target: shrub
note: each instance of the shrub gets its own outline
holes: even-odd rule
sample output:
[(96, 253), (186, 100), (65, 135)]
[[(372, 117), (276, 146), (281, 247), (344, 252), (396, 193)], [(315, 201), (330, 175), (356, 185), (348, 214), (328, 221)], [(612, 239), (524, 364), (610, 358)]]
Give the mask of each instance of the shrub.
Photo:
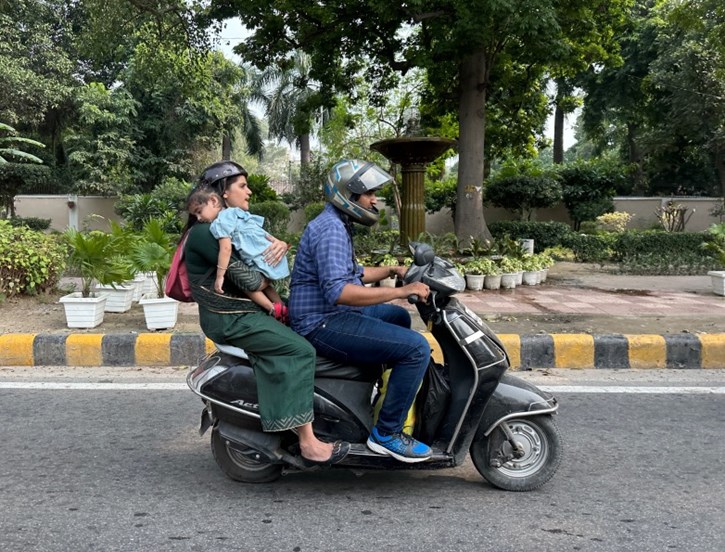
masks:
[(51, 219), (40, 218), (34, 217), (16, 217), (18, 216), (8, 219), (12, 226), (17, 227), (24, 226), (32, 230), (41, 231), (47, 230), (50, 226), (51, 222)]
[(572, 250), (576, 261), (583, 262), (604, 264), (606, 262), (612, 260), (614, 253), (613, 247), (615, 242), (615, 234), (606, 233), (595, 235), (578, 234), (571, 232), (563, 241), (562, 245)]
[(632, 219), (633, 215), (626, 212), (611, 212), (598, 216), (596, 219), (598, 229), (611, 232), (620, 233), (625, 231), (628, 223)]
[(463, 265), (463, 271), (465, 274), (478, 275), (495, 275), (501, 272), (499, 267), (492, 259), (486, 258), (475, 258)]
[(540, 252), (549, 247), (560, 245), (572, 232), (569, 226), (564, 223), (551, 221), (549, 222), (527, 221), (499, 221), (488, 224), (488, 227), (494, 237), (500, 238), (507, 234), (514, 239), (518, 240), (523, 239), (534, 239), (535, 252)]
[(250, 205), (250, 212), (261, 216), (265, 218), (264, 229), (269, 233), (276, 237), (287, 235), (287, 228), (290, 218), (290, 211), (288, 207), (280, 201), (265, 201)]
[(522, 220), (531, 220), (535, 209), (550, 207), (562, 200), (562, 187), (556, 179), (543, 175), (534, 176), (524, 175), (494, 178), (484, 188), (484, 202), (516, 212)]
[(55, 287), (65, 267), (65, 261), (67, 254), (66, 248), (60, 243), (56, 237), (32, 230), (25, 226), (13, 227), (8, 221), (0, 220), (0, 294), (7, 296), (19, 294), (33, 294), (46, 291)]
[(703, 240), (703, 234), (680, 232), (676, 233), (659, 231), (643, 231), (631, 230), (616, 236), (614, 247), (615, 258), (620, 264), (620, 268), (625, 271), (642, 274), (699, 274), (713, 267), (714, 262), (701, 247)]
[(247, 178), (247, 182), (252, 194), (250, 197), (250, 204), (254, 204), (269, 201), (274, 201), (278, 200), (276, 191), (269, 186), (269, 177), (265, 175), (253, 174), (249, 174)]
[(615, 210), (612, 199), (618, 190), (625, 191), (630, 182), (625, 168), (619, 165), (598, 161), (581, 161), (565, 165), (559, 170), (559, 177), (562, 187), (564, 203), (574, 223), (574, 227), (577, 231), (582, 221), (593, 220), (600, 215)]
[(308, 204), (304, 206), (304, 210), (305, 220), (308, 223), (319, 215), (324, 209), (326, 202), (322, 201), (317, 201)]

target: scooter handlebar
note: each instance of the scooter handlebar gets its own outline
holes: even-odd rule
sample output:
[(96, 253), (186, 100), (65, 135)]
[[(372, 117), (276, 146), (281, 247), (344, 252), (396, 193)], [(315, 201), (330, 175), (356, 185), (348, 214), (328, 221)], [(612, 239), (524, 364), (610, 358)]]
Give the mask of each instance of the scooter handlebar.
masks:
[(418, 294), (411, 294), (409, 295), (408, 295), (407, 299), (410, 304), (414, 304), (419, 302), (420, 300), (420, 298)]

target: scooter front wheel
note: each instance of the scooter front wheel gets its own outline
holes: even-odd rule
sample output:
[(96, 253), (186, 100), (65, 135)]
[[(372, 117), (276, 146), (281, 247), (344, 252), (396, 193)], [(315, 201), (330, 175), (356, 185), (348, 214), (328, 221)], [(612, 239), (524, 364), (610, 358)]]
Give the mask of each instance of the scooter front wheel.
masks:
[(499, 488), (510, 491), (531, 491), (543, 485), (553, 477), (559, 467), (562, 457), (562, 441), (559, 430), (550, 415), (507, 420), (503, 423), (507, 424), (519, 449), (518, 455), (507, 439), (503, 429), (499, 426), (490, 434), (472, 443), (470, 451), (474, 465), (481, 475), (490, 483)]
[(239, 446), (232, 448), (220, 434), (218, 430), (214, 429), (211, 436), (211, 446), (213, 455), (220, 469), (230, 478), (236, 481), (248, 483), (265, 483), (277, 480), (281, 476), (282, 466), (259, 461), (255, 459), (255, 453), (254, 449), (239, 450)]

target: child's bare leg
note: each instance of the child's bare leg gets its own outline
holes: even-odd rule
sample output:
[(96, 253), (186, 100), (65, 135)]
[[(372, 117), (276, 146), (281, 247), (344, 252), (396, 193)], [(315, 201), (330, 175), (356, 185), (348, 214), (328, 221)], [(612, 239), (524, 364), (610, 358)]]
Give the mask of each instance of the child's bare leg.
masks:
[(263, 308), (265, 312), (270, 312), (273, 308), (273, 303), (267, 296), (266, 291), (247, 291), (246, 293), (252, 301), (253, 301), (258, 305)]
[(274, 303), (281, 303), (282, 300), (275, 288), (271, 285), (269, 285), (262, 291), (270, 301)]

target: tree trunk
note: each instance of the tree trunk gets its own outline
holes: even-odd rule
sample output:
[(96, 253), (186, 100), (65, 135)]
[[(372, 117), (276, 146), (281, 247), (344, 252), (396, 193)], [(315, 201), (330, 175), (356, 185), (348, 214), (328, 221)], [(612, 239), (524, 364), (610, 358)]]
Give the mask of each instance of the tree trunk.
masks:
[(459, 161), (456, 208), (454, 222), (455, 233), (461, 243), (467, 245), (471, 237), (482, 239), (491, 239), (491, 235), (486, 225), (483, 213), (482, 194), (484, 166), (484, 152), (486, 117), (486, 93), (487, 81), (486, 60), (484, 52), (479, 51), (464, 59), (459, 68), (460, 93), (459, 104)]
[(565, 115), (564, 110), (558, 102), (557, 102), (554, 115), (554, 131), (553, 154), (553, 164), (562, 164), (564, 160), (564, 149), (563, 140)]
[(636, 125), (629, 123), (627, 125), (627, 136), (628, 160), (630, 164), (634, 164), (636, 168), (633, 176), (634, 184), (632, 192), (637, 195), (647, 195), (647, 184), (642, 166), (641, 152), (637, 141), (638, 137), (638, 129)]
[(714, 156), (715, 166), (719, 178), (720, 188), (720, 195), (725, 198), (725, 155), (722, 148), (717, 144), (714, 149)]
[(231, 160), (231, 139), (229, 133), (225, 132), (222, 139), (222, 160)]
[(309, 165), (311, 157), (310, 144), (310, 136), (308, 132), (299, 136), (300, 154), (300, 158), (301, 166), (305, 167)]

